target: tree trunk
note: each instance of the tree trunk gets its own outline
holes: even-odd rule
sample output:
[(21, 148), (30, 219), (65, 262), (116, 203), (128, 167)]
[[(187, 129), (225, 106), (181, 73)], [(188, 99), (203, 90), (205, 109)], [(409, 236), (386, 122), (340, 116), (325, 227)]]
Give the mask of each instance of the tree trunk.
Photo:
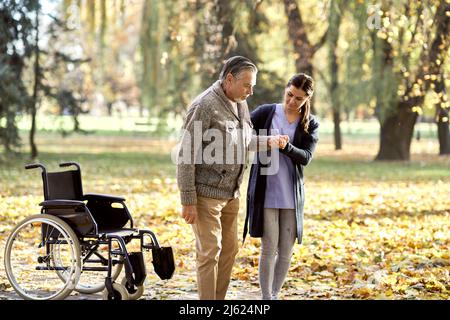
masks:
[[(233, 11), (231, 7), (231, 3), (228, 1), (217, 0), (217, 4), (218, 8), (217, 13), (217, 20), (222, 27), (221, 38), (221, 60), (228, 57), (230, 53), (236, 46), (234, 37), (234, 33), (233, 22), (231, 18), (233, 14)], [(220, 71), (217, 73), (217, 76)], [(214, 78), (217, 79), (218, 77)]]
[(34, 106), (31, 111), (31, 126), (29, 136), (29, 140), (31, 152), (30, 155), (31, 159), (36, 159), (38, 155), (38, 151), (37, 147), (35, 143), (36, 120), (36, 107)]
[(96, 2), (94, 1), (87, 1), (87, 17), (89, 28), (89, 32), (93, 35), (95, 35), (96, 23)]
[(36, 159), (38, 155), (38, 150), (35, 141), (36, 122), (36, 118), (38, 99), (38, 94), (40, 79), (40, 75), (41, 71), (40, 70), (39, 59), (40, 55), (39, 42), (39, 8), (36, 9), (35, 27), (36, 37), (35, 41), (36, 41), (34, 50), (35, 54), (34, 75), (34, 79), (33, 92), (32, 99), (30, 104), (31, 126), (29, 136), (29, 140), (31, 152), (31, 159)]
[(78, 118), (77, 115), (74, 115), (73, 118), (74, 124), (73, 131), (75, 132), (79, 132), (81, 131)]
[(312, 64), (312, 60), (314, 55), (314, 48), (309, 41), (307, 37), (306, 28), (303, 22), (301, 14), (296, 0), (284, 0), (284, 4), (285, 12), (288, 18), (288, 29), (289, 37), (294, 46), (295, 56), (295, 63), (297, 72), (301, 72), (306, 73), (312, 76), (313, 68)]
[(396, 93), (393, 93), (396, 87), (393, 69), (393, 49), (391, 44), (384, 39), (379, 39), (376, 35), (376, 31), (372, 33), (373, 40), (374, 62), (374, 72), (378, 78), (374, 82), (374, 89), (376, 97), (376, 104), (375, 113), (380, 123), (380, 141), (379, 150), (375, 160), (409, 160), (410, 156), (409, 151), (410, 146), (408, 141), (412, 138), (408, 138), (407, 131), (411, 130), (411, 137), (415, 121), (408, 121), (404, 122), (407, 118), (403, 116), (408, 114), (409, 104), (404, 106), (402, 101), (396, 101), (397, 97)]
[(143, 69), (141, 83), (141, 102), (149, 111), (149, 116), (155, 116), (159, 114), (160, 108), (160, 95), (159, 90), (164, 87), (160, 86), (162, 74), (160, 59), (161, 61), (161, 49), (163, 40), (159, 32), (159, 23), (162, 18), (161, 16), (160, 3), (156, 0), (145, 0), (142, 19), (141, 37), (142, 65)]
[(100, 56), (102, 60), (102, 64), (104, 64), (103, 60), (104, 56), (104, 50), (106, 45), (105, 41), (105, 37), (108, 23), (107, 16), (107, 11), (106, 0), (102, 0), (100, 6), (100, 33), (99, 37), (100, 45)]
[[(305, 26), (303, 22), (299, 8), (296, 0), (284, 0), (284, 6), (286, 15), (288, 18), (288, 30), (289, 38), (293, 44), (295, 53), (295, 63), (297, 72), (305, 73), (311, 76), (315, 76), (313, 74), (314, 69), (312, 63), (313, 56), (316, 52), (324, 43), (326, 38), (327, 32), (322, 36), (320, 41), (315, 45), (311, 44), (308, 39)], [(311, 101), (311, 113), (316, 113), (314, 105), (314, 95)]]
[(330, 95), (333, 112), (334, 132), (334, 136), (335, 150), (342, 150), (342, 141), (340, 125), (341, 117), (341, 107), (338, 89), (339, 85), (338, 79), (339, 69), (337, 53), (336, 54), (339, 35), (339, 29), (341, 22), (341, 16), (337, 1), (332, 1), (330, 5), (330, 9), (329, 24), (330, 26), (328, 34), (329, 50), (329, 66), (331, 82), (330, 83)]
[(341, 150), (342, 148), (342, 137), (340, 125), (340, 111), (338, 110), (334, 110), (333, 112), (334, 132), (334, 136), (335, 150)]
[[(204, 87), (208, 86), (219, 78), (222, 64), (225, 60), (231, 56), (231, 52), (236, 48), (236, 41), (234, 33), (233, 20), (234, 11), (229, 1), (215, 0), (213, 5), (214, 11), (212, 14), (208, 15), (210, 21), (205, 21), (201, 22), (205, 32), (206, 40), (204, 44), (202, 50), (206, 49), (205, 45), (209, 47), (209, 53), (206, 59), (208, 65), (207, 76), (203, 78), (202, 85)], [(196, 46), (194, 50), (199, 50)], [(214, 27), (210, 25), (207, 24), (214, 24)]]
[(450, 155), (450, 140), (449, 121), (449, 117), (450, 115), (448, 109), (443, 108), (439, 108), (438, 121), (437, 125), (438, 127), (439, 152), (440, 155)]
[(396, 113), (389, 116), (380, 124), (380, 148), (375, 160), (401, 160), (410, 161), (410, 153), (411, 139), (412, 141), (414, 127), (418, 114), (411, 111), (412, 106), (411, 103), (403, 102), (399, 102), (398, 109)]
[(439, 147), (439, 155), (450, 155), (450, 142), (449, 119), (449, 108), (447, 108), (446, 103), (447, 98), (446, 93), (446, 89), (443, 75), (442, 73), (435, 83), (435, 92), (441, 97), (440, 101), (436, 105), (436, 110), (437, 118), (436, 116), (437, 123)]
[(449, 110), (445, 104), (446, 102), (446, 92), (444, 79), (443, 75), (445, 63), (448, 58), (448, 54), (450, 43), (450, 2), (445, 0), (441, 0), (434, 19), (437, 26), (435, 37), (431, 46), (429, 57), (429, 72), (430, 77), (424, 81), (425, 92), (433, 83), (435, 92), (442, 97), (439, 104), (436, 107), (437, 114), (438, 136), (440, 147), (440, 155), (450, 154), (450, 147), (449, 124), (448, 120)]

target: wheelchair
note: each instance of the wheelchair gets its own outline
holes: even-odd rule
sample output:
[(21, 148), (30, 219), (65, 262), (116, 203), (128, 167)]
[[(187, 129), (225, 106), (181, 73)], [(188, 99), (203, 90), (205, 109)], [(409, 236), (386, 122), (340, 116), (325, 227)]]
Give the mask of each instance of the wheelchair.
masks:
[[(134, 229), (133, 220), (127, 208), (123, 197), (101, 194), (83, 193), (80, 164), (73, 162), (64, 162), (59, 167), (75, 167), (75, 169), (56, 172), (47, 172), (46, 167), (40, 163), (25, 165), (26, 169), (42, 168), (44, 201), (40, 203), (41, 213), (26, 218), (15, 227), (7, 239), (4, 258), (6, 274), (14, 290), (24, 299), (39, 300), (56, 300), (66, 298), (73, 290), (88, 294), (101, 292), (104, 300), (127, 300), (138, 299), (144, 292), (144, 281), (146, 277), (146, 269), (142, 251), (152, 251), (152, 263), (156, 274), (163, 280), (170, 279), (175, 271), (173, 252), (171, 247), (161, 247), (155, 234), (149, 230)], [(138, 252), (129, 252), (126, 247), (134, 240), (140, 241)], [(125, 276), (120, 283), (116, 281), (125, 265)]]

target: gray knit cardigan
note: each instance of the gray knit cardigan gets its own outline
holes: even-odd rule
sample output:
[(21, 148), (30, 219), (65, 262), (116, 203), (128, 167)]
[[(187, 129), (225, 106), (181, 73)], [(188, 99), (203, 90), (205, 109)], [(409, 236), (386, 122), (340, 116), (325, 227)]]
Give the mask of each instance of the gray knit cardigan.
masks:
[(243, 179), (244, 172), (248, 164), (249, 150), (262, 151), (267, 145), (267, 137), (253, 135), (251, 122), (247, 102), (238, 103), (238, 114), (235, 113), (218, 80), (211, 86), (193, 100), (186, 113), (177, 161), (177, 181), (182, 205), (196, 205), (198, 196), (219, 199), (231, 199), (240, 196), (239, 188)]

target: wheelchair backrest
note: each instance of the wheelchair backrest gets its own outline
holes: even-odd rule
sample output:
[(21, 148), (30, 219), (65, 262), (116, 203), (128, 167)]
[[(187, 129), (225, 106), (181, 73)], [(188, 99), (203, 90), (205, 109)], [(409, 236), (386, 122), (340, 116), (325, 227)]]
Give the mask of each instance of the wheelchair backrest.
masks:
[[(59, 163), (60, 167), (76, 166), (77, 170), (72, 170), (57, 172), (47, 172), (46, 168), (43, 164), (35, 163), (26, 165), (24, 169), (31, 169), (40, 168), (42, 171), (42, 177), (45, 200), (71, 200), (84, 201), (83, 189), (82, 188), (81, 169), (79, 164), (74, 162)], [(62, 219), (72, 227), (77, 235), (94, 235), (98, 234), (98, 226), (88, 207), (84, 205), (78, 205), (66, 207), (51, 203), (46, 205), (42, 203), (43, 206), (42, 213), (54, 215)], [(45, 229), (42, 231), (43, 236), (49, 236)], [(58, 235), (50, 235), (58, 239)]]
[(44, 189), (44, 196), (45, 200), (55, 200), (59, 199), (72, 200), (82, 200), (83, 194), (81, 176), (80, 170), (69, 170), (71, 171), (53, 172), (43, 172), (42, 174)]

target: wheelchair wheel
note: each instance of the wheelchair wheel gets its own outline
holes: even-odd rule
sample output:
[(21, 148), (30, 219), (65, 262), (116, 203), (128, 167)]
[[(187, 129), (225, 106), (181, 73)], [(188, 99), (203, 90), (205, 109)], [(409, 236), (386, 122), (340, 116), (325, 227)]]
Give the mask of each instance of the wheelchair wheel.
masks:
[[(5, 250), (5, 268), (7, 276), (12, 286), (19, 295), (25, 299), (42, 300), (52, 300), (65, 299), (75, 287), (79, 279), (81, 270), (81, 256), (78, 238), (69, 225), (59, 218), (48, 214), (36, 214), (19, 223), (13, 230), (6, 243)], [(54, 256), (51, 246), (57, 243), (60, 248), (58, 264), (54, 260)], [(67, 275), (63, 282), (58, 274), (62, 269)]]
[[(84, 270), (84, 268), (87, 268), (92, 265), (87, 263), (92, 261), (92, 259), (88, 259), (82, 264), (82, 269), (79, 280), (76, 287), (75, 286), (75, 291), (85, 294), (91, 294), (101, 292), (105, 287), (105, 279), (107, 275), (107, 271), (98, 271)], [(101, 263), (100, 261), (107, 258), (108, 254), (108, 250), (107, 246), (100, 246), (95, 250), (95, 258), (101, 257), (101, 260), (97, 259), (97, 267)], [(119, 257), (119, 263), (113, 266), (112, 271), (112, 280), (115, 281), (119, 276), (123, 268), (123, 257)], [(56, 258), (52, 260), (58, 263), (61, 260), (58, 258), (59, 252), (59, 244), (55, 244), (52, 251)], [(64, 282), (67, 276), (65, 271), (57, 271), (59, 276)], [(82, 261), (84, 261), (85, 255), (82, 249)]]
[(114, 295), (110, 296), (106, 288), (103, 291), (103, 300), (129, 300), (129, 296), (126, 288), (122, 285), (118, 283), (113, 283), (113, 294)]
[(129, 300), (136, 300), (140, 298), (143, 295), (144, 291), (144, 287), (143, 285), (139, 286), (132, 286), (128, 285), (126, 277), (124, 277), (121, 282), (122, 286), (126, 288), (127, 292), (128, 292)]

